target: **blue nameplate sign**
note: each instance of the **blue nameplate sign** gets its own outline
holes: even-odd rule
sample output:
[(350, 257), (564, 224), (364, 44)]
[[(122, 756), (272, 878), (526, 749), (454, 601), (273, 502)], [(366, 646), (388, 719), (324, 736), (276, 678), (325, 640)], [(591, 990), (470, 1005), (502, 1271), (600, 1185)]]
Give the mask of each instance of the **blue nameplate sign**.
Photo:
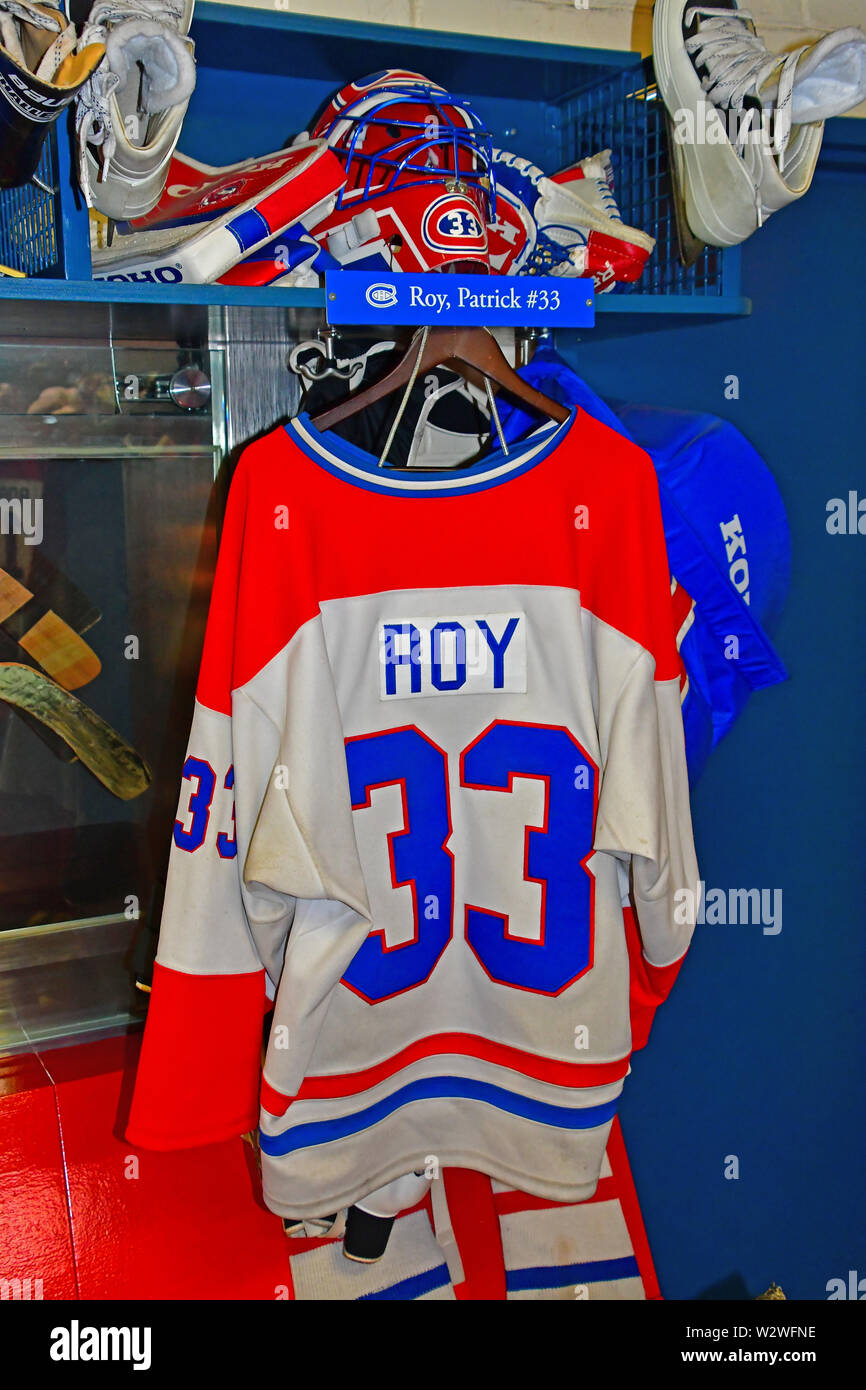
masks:
[(531, 328), (593, 326), (595, 320), (593, 279), (589, 278), (477, 275), (400, 272), (394, 274), (343, 270), (327, 270), (325, 278), (327, 319), (331, 325), (359, 325), (364, 324), (506, 326)]

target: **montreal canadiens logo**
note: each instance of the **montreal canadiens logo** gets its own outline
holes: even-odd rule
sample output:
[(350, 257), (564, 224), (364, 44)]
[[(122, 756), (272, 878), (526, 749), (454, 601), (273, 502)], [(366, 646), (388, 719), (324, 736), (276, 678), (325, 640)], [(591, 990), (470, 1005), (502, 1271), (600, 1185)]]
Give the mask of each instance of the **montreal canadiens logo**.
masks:
[[(211, 188), (199, 197), (198, 204), (201, 208), (210, 208), (231, 199), (239, 199), (249, 180), (245, 178), (237, 177), (225, 183)], [(178, 199), (185, 199), (201, 190), (194, 185), (181, 183), (167, 185), (166, 194), (169, 198)]]
[(378, 282), (368, 286), (365, 292), (365, 298), (372, 307), (379, 308), (386, 308), (397, 304), (397, 290), (395, 285), (382, 282)]
[(201, 207), (208, 207), (217, 205), (229, 199), (238, 198), (247, 184), (247, 180), (243, 178), (236, 178), (230, 182), (208, 192), (201, 200)]
[(486, 229), (481, 219), (466, 198), (458, 195), (446, 194), (430, 204), (423, 219), (421, 231), (423, 240), (428, 247), (442, 251), (464, 250), (469, 251), (485, 251), (487, 246)]

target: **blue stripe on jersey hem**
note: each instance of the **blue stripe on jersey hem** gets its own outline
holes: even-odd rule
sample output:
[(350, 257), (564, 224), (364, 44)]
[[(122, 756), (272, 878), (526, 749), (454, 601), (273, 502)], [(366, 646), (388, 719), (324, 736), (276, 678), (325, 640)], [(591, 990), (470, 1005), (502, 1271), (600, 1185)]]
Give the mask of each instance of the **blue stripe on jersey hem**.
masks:
[(635, 1256), (602, 1260), (563, 1265), (544, 1266), (515, 1269), (506, 1272), (506, 1288), (510, 1291), (522, 1291), (564, 1287), (568, 1285), (593, 1283), (640, 1276), (639, 1268)]
[[(529, 438), (512, 445), (511, 455), (507, 456), (498, 448), (476, 463), (464, 468), (428, 470), (408, 468), (379, 467), (377, 458), (331, 431), (315, 429), (308, 414), (301, 412), (284, 426), (286, 433), (304, 454), (331, 475), (360, 488), (393, 496), (446, 496), (463, 495), (499, 486), (537, 466), (562, 443), (576, 421), (579, 411), (574, 408), (568, 419), (552, 429), (549, 438), (543, 442)], [(322, 448), (347, 465), (362, 471), (366, 476), (361, 478), (335, 463), (315, 446), (320, 439)], [(296, 423), (312, 436), (312, 444), (298, 432)], [(526, 462), (520, 463), (520, 457), (531, 449), (537, 450)], [(493, 470), (505, 466), (506, 471), (494, 477), (487, 476)], [(435, 481), (439, 486), (428, 486)]]
[(280, 1156), (304, 1148), (341, 1139), (369, 1128), (386, 1118), (406, 1104), (421, 1100), (462, 1098), (485, 1102), (501, 1110), (535, 1122), (567, 1130), (591, 1129), (612, 1120), (616, 1112), (617, 1100), (594, 1106), (575, 1109), (538, 1101), (512, 1093), (499, 1086), (469, 1078), (429, 1077), (410, 1083), (365, 1109), (334, 1119), (304, 1123), (277, 1135), (260, 1134), (260, 1147), (267, 1155)]
[(394, 1300), (409, 1300), (450, 1284), (450, 1278), (447, 1265), (443, 1265), (400, 1281), (382, 1290), (358, 1296), (357, 1301)]

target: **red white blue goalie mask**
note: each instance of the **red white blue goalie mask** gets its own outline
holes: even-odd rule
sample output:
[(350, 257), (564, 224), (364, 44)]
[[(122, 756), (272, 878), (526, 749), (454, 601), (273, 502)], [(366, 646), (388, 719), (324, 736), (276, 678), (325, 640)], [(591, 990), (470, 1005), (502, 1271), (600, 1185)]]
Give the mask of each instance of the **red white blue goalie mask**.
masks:
[(484, 273), (488, 268), (487, 224), (495, 219), (491, 136), (470, 104), (417, 73), (389, 69), (352, 83), (338, 92), (316, 122), (309, 136), (325, 140), (345, 165), (346, 182), (333, 213), (315, 228), (313, 235), (341, 265), (362, 269), (423, 270), (464, 268)]

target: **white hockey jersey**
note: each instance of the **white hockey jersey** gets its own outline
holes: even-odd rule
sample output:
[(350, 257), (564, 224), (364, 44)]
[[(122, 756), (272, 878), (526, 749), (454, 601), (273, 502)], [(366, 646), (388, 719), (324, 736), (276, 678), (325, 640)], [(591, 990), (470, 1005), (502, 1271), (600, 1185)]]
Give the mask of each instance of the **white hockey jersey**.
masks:
[[(376, 460), (301, 416), (246, 449), (231, 486), (175, 830), (153, 991), (128, 1133), (135, 1145), (166, 1148), (219, 1141), (260, 1125), (265, 1200), (280, 1215), (312, 1216), (335, 1211), (399, 1176), (453, 1164), (556, 1202), (582, 1201), (593, 1193), (632, 1048), (644, 1042), (653, 1008), (667, 992), (691, 938), (693, 914), (684, 907), (698, 882), (691, 831), (669, 578), (654, 469), (641, 450), (580, 411), (511, 448), (449, 475), (378, 468)], [(263, 1076), (259, 1076), (262, 1022), (271, 998), (274, 1011)]]

